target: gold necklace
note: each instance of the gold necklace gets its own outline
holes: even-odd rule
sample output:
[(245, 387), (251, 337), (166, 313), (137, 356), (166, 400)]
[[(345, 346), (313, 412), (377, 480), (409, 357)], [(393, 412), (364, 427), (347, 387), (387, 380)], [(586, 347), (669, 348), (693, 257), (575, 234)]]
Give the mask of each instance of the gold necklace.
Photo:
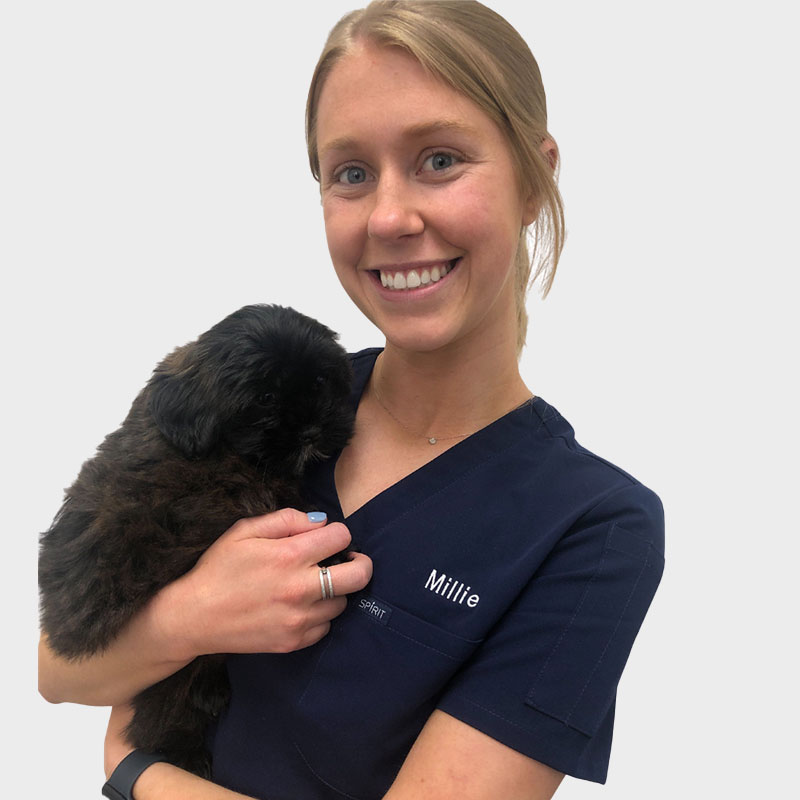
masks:
[(384, 403), (377, 389), (377, 382), (373, 380), (372, 385), (372, 389), (379, 404), (384, 410), (399, 426), (412, 435), (419, 438), (425, 438), (430, 445), (435, 445), (440, 441), (444, 441), (462, 438), (472, 435), (475, 431), (468, 433), (449, 436), (444, 437), (440, 436), (430, 436), (426, 434), (420, 434), (412, 430), (392, 413), (392, 412)]
[[(448, 436), (444, 437), (440, 436), (430, 436), (426, 434), (421, 434), (412, 430), (398, 418), (393, 413), (386, 405), (383, 401), (377, 389), (377, 381), (373, 379), (371, 387), (379, 404), (390, 417), (402, 428), (413, 436), (420, 438), (425, 438), (430, 445), (435, 445), (439, 442), (468, 437), (481, 430), (482, 426), (468, 433)], [(532, 401), (536, 395), (532, 395), (516, 408), (521, 408)]]

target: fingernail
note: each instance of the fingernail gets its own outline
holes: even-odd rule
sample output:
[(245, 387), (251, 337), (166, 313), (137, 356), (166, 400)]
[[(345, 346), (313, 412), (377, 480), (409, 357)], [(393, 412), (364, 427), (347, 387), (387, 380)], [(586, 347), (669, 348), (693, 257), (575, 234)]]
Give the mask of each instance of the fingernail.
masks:
[(327, 520), (327, 516), (325, 512), (315, 511), (313, 512), (308, 512), (307, 515), (310, 522), (315, 523), (323, 522)]

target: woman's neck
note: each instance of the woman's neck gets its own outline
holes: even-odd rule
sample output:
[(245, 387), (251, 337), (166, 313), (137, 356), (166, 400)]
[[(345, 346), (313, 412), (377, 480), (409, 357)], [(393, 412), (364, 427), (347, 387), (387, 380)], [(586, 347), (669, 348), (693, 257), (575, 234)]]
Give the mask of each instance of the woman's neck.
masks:
[(454, 347), (432, 352), (407, 352), (387, 343), (374, 368), (367, 391), (382, 409), (412, 436), (443, 439), (469, 435), (502, 416), (529, 399), (531, 394), (520, 376), (515, 351), (505, 343), (468, 349)]

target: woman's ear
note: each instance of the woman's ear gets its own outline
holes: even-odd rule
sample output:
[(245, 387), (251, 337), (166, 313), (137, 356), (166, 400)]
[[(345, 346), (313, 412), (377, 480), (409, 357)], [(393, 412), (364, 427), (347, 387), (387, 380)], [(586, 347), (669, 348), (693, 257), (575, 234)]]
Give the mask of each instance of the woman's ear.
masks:
[[(557, 145), (550, 137), (543, 139), (539, 149), (545, 160), (549, 164), (551, 171), (555, 171), (558, 164), (559, 155)], [(523, 225), (527, 227), (537, 219), (541, 206), (539, 198), (533, 193), (526, 199), (523, 210)]]
[(552, 171), (555, 171), (558, 164), (559, 155), (557, 146), (554, 140), (548, 137), (541, 142), (539, 150), (549, 164)]

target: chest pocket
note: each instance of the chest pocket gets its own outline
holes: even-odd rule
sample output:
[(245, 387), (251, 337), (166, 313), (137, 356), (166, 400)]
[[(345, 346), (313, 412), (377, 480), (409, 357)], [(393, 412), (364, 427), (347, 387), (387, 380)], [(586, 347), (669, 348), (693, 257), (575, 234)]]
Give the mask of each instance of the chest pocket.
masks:
[(416, 737), (430, 715), (443, 688), (480, 642), (464, 639), (389, 604), (374, 595), (363, 594), (351, 597), (347, 611), (335, 621), (323, 647), (311, 678), (298, 702), (298, 724), (293, 734), (295, 747), (316, 778), (343, 796), (358, 800), (380, 797), (387, 791)]

